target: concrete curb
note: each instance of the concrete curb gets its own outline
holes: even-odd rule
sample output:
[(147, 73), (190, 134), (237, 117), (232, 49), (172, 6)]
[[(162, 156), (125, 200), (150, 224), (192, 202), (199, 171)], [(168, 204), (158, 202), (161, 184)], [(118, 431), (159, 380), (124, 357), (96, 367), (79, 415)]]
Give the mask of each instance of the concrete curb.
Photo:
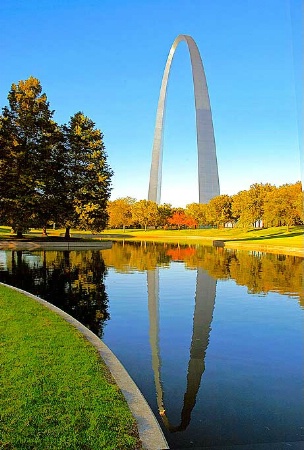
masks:
[(147, 450), (161, 450), (170, 449), (158, 422), (147, 402), (138, 388), (124, 367), (110, 349), (101, 341), (99, 337), (71, 316), (59, 308), (44, 300), (26, 291), (0, 282), (0, 285), (5, 286), (23, 294), (45, 306), (52, 311), (58, 314), (83, 334), (86, 339), (96, 348), (100, 356), (107, 366), (124, 396), (133, 415), (136, 420), (140, 438), (144, 449)]
[(80, 242), (74, 241), (68, 242), (70, 241), (56, 242), (49, 241), (44, 242), (40, 241), (9, 241), (0, 241), (0, 250), (26, 250), (30, 251), (41, 250), (50, 250), (57, 251), (70, 250), (70, 251), (77, 250), (104, 250), (112, 248), (112, 242), (108, 241), (84, 241)]

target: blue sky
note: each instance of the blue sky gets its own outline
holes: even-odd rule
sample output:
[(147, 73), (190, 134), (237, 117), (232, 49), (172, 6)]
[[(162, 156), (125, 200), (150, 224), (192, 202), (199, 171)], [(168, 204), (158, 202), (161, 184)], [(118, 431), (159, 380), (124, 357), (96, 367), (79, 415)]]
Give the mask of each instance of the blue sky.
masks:
[[(7, 95), (12, 83), (33, 76), (39, 78), (59, 124), (67, 123), (71, 115), (80, 110), (90, 117), (103, 132), (110, 165), (114, 171), (112, 199), (129, 195), (139, 200), (147, 197), (156, 111), (161, 80), (167, 56), (175, 37), (180, 34), (191, 34), (199, 47), (206, 73), (214, 123), (221, 193), (231, 195), (249, 187), (254, 182), (269, 182), (277, 185), (294, 182), (301, 179), (299, 143), (301, 139), (300, 119), (301, 115), (302, 21), (301, 0), (51, 0), (0, 0), (0, 106), (7, 105)], [(162, 195), (161, 201), (180, 206), (198, 200), (196, 135), (193, 90), (189, 56), (185, 42), (181, 43), (175, 53), (168, 88), (164, 153)]]

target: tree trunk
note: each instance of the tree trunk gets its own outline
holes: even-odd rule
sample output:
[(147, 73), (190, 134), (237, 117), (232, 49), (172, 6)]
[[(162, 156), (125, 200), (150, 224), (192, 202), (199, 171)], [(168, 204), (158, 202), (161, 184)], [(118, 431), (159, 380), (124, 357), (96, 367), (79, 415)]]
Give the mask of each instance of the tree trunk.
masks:
[(17, 229), (16, 236), (17, 234), (17, 238), (23, 238), (22, 229)]
[(65, 239), (70, 239), (71, 235), (70, 237), (70, 227), (66, 227), (65, 235)]

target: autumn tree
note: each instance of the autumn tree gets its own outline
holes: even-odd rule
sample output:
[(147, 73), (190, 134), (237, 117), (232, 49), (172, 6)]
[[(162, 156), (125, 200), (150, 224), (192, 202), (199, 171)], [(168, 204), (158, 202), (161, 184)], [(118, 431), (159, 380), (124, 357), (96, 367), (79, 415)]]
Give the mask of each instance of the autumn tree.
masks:
[(197, 228), (198, 224), (197, 220), (190, 216), (188, 216), (185, 212), (185, 220), (184, 222), (186, 227), (189, 228)]
[(209, 223), (218, 227), (220, 226), (224, 226), (226, 222), (231, 222), (233, 219), (231, 205), (232, 201), (230, 196), (226, 195), (220, 195), (211, 199), (206, 208), (206, 218)]
[(4, 107), (0, 119), (0, 202), (1, 220), (8, 224), (21, 236), (24, 229), (46, 223), (51, 217), (50, 205), (55, 209), (59, 202), (50, 188), (50, 177), (55, 169), (54, 162), (61, 143), (61, 134), (57, 125), (53, 120), (53, 111), (50, 110), (46, 95), (42, 92), (42, 88), (38, 79), (32, 77), (17, 84), (13, 84), (8, 95), (9, 106)]
[(298, 195), (295, 203), (298, 215), (303, 225), (304, 223), (304, 193), (302, 189), (302, 184), (301, 186), (301, 190)]
[(129, 197), (124, 198), (119, 198), (115, 200), (108, 202), (107, 211), (109, 216), (109, 220), (108, 224), (110, 228), (122, 228), (125, 233), (125, 227), (131, 225), (133, 220), (132, 215), (132, 205), (137, 201), (133, 198)]
[(186, 226), (188, 218), (187, 217), (184, 210), (182, 208), (178, 208), (173, 212), (172, 216), (168, 219), (168, 223), (173, 226), (177, 227), (179, 230), (182, 226)]
[(237, 194), (232, 197), (232, 213), (238, 222), (238, 224), (246, 228), (247, 227), (254, 226), (257, 222), (262, 221), (264, 214), (264, 204), (265, 200), (270, 193), (274, 190), (274, 186), (273, 186), (268, 183), (264, 184), (260, 183), (261, 184), (256, 183), (256, 184), (251, 185), (249, 191), (241, 191)]
[(271, 193), (274, 188), (275, 187), (268, 183), (265, 184), (261, 183), (256, 183), (251, 185), (248, 192), (249, 202), (247, 206), (250, 212), (251, 222), (253, 225), (258, 222), (262, 221), (264, 213), (264, 203), (266, 198), (269, 193)]
[(206, 214), (207, 208), (207, 204), (195, 203), (190, 203), (192, 204), (187, 204), (186, 207), (185, 211), (186, 215), (192, 218), (196, 221), (198, 225), (207, 225)]
[(268, 225), (275, 226), (286, 225), (289, 232), (289, 226), (301, 223), (301, 210), (300, 206), (302, 195), (302, 187), (300, 182), (293, 184), (286, 184), (272, 190), (266, 198), (264, 208), (264, 220)]
[(146, 231), (148, 226), (154, 225), (157, 220), (158, 214), (157, 204), (155, 202), (148, 200), (141, 200), (136, 202), (132, 206), (132, 214), (134, 221), (137, 221)]
[(157, 226), (163, 227), (163, 228), (167, 226), (168, 224), (168, 219), (171, 217), (172, 213), (172, 205), (170, 204), (165, 203), (157, 206), (158, 212)]

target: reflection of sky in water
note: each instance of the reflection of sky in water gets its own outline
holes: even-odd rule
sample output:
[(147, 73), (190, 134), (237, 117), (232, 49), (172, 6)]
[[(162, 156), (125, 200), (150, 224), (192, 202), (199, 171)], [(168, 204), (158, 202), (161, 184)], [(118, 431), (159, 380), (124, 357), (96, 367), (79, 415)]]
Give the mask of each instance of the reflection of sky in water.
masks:
[(6, 270), (7, 268), (7, 263), (6, 252), (0, 250), (0, 270)]
[[(268, 442), (300, 441), (301, 437), (301, 420), (303, 403), (301, 394), (303, 374), (302, 311), (298, 302), (289, 297), (274, 293), (261, 295), (248, 293), (247, 287), (239, 286), (232, 280), (217, 281), (212, 323), (209, 319), (210, 334), (203, 339), (202, 346), (207, 345), (205, 361), (190, 357), (194, 331), (193, 316), (195, 301), (204, 305), (209, 301), (203, 284), (213, 279), (207, 275), (200, 287), (200, 292), (195, 292), (197, 271), (187, 271), (183, 264), (171, 263), (169, 270), (159, 269), (159, 287), (155, 295), (159, 297), (158, 335), (154, 341), (156, 348), (151, 347), (151, 337), (148, 333), (147, 312), (147, 293), (144, 289), (146, 280), (142, 273), (126, 276), (117, 274), (111, 269), (106, 281), (110, 304), (111, 321), (106, 326), (104, 339), (125, 365), (145, 395), (162, 425), (170, 426), (172, 430), (180, 425), (187, 396), (189, 400), (201, 375), (199, 390), (195, 394), (195, 403), (191, 412), (191, 420), (185, 430), (171, 433), (163, 426), (169, 444), (174, 448), (189, 448), (193, 446), (250, 444)], [(167, 420), (159, 415), (160, 407), (163, 403)], [(161, 385), (161, 402), (156, 403)], [(150, 368), (154, 358), (154, 373)]]
[[(43, 258), (42, 254), (33, 254), (29, 252), (23, 251), (22, 254), (22, 260), (26, 265), (27, 263), (28, 267), (33, 268), (42, 264)], [(8, 261), (8, 257), (11, 253), (11, 252), (0, 250), (0, 269), (3, 270), (8, 270), (9, 266)]]

